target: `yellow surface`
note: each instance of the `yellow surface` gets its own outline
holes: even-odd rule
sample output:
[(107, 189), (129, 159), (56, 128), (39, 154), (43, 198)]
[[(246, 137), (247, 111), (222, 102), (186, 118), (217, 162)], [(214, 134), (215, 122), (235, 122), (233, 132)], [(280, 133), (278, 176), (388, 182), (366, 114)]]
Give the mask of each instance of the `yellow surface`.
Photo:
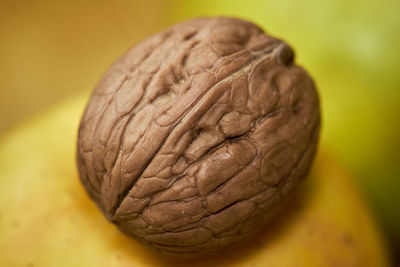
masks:
[(305, 67), (315, 79), (321, 97), (323, 122), (321, 143), (346, 166), (376, 213), (390, 239), (397, 243), (400, 258), (400, 204), (400, 195), (398, 191), (400, 187), (400, 123), (400, 77), (399, 73), (400, 51), (400, 0), (394, 0), (214, 0), (127, 0), (111, 1), (107, 0), (63, 1), (41, 0), (0, 0), (0, 134), (31, 115), (52, 104), (85, 88), (86, 92), (94, 86), (108, 66), (129, 47), (149, 35), (173, 23), (198, 16), (223, 15), (236, 16), (254, 21), (268, 32), (289, 42), (296, 50), (296, 61)]
[(388, 267), (384, 246), (367, 209), (346, 174), (327, 155), (320, 155), (315, 163), (312, 174), (301, 187), (285, 212), (270, 225), (267, 230), (249, 244), (232, 251), (227, 251), (214, 258), (187, 262), (178, 262), (160, 257), (149, 252), (134, 241), (126, 237), (104, 218), (94, 204), (88, 198), (78, 180), (74, 155), (78, 121), (86, 98), (82, 96), (70, 100), (32, 119), (9, 132), (0, 139), (0, 262), (2, 266), (128, 266), (132, 267), (137, 266), (265, 266), (282, 267), (287, 266), (317, 266)]

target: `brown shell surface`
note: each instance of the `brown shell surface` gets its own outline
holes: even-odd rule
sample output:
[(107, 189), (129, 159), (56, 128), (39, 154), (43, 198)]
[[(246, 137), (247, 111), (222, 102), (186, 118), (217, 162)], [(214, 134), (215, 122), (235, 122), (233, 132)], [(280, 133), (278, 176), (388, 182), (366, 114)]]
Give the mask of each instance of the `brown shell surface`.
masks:
[(200, 18), (181, 23), (152, 36), (132, 48), (110, 67), (93, 92), (81, 121), (79, 130), (77, 160), (80, 178), (86, 190), (111, 222), (115, 223), (122, 231), (160, 252), (184, 255), (209, 253), (251, 236), (266, 224), (282, 204), (284, 200), (307, 174), (317, 148), (320, 119), (318, 98), (313, 81), (303, 69), (295, 65), (293, 50), (282, 41), (267, 35), (258, 27), (249, 22), (231, 18)]

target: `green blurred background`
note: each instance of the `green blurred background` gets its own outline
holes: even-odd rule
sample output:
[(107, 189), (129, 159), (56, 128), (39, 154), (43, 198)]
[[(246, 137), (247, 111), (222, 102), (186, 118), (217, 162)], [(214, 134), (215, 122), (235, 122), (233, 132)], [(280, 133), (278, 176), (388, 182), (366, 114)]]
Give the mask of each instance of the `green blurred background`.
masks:
[(232, 0), (216, 1), (207, 0), (199, 1), (178, 0), (172, 1), (153, 0), (145, 1), (49, 1), (44, 0), (4, 1), (0, 1), (0, 134), (40, 110), (78, 92), (89, 92), (107, 67), (129, 47), (149, 35), (176, 22), (198, 16), (229, 15), (251, 20), (270, 33), (289, 42), (297, 51), (297, 62), (305, 67), (313, 76), (319, 89), (322, 103), (323, 121), (321, 145), (332, 153), (351, 172), (374, 212), (398, 258), (400, 254), (400, 70), (400, 1), (391, 0), (375, 1), (356, 0), (298, 1), (294, 0), (266, 1), (256, 0), (236, 1)]

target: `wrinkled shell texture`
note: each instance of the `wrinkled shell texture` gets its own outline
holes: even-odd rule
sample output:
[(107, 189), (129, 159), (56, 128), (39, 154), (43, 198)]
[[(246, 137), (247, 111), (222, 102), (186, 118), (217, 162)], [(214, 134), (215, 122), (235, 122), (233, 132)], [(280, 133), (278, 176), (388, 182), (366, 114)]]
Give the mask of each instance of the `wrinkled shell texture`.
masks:
[(109, 220), (127, 234), (162, 253), (183, 255), (200, 254), (215, 251), (249, 237), (265, 226), (287, 197), (308, 172), (317, 147), (320, 119), (318, 98), (313, 81), (301, 67), (295, 66), (293, 50), (282, 41), (267, 35), (258, 27), (249, 22), (231, 18), (201, 18), (187, 21), (162, 31), (136, 45), (115, 62), (106, 73), (93, 92), (80, 123), (77, 154), (80, 178), (87, 191)]

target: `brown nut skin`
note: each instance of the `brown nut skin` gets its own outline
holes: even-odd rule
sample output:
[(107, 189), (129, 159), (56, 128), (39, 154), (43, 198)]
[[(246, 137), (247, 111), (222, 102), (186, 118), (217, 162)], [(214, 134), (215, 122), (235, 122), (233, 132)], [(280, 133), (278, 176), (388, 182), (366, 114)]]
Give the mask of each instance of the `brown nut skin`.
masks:
[(313, 81), (303, 69), (294, 64), (294, 52), (286, 43), (265, 34), (258, 26), (246, 21), (232, 18), (218, 17), (193, 19), (171, 27), (148, 38), (132, 48), (113, 64), (96, 87), (88, 103), (79, 128), (77, 160), (80, 178), (88, 193), (109, 220), (118, 226), (120, 230), (162, 253), (181, 256), (200, 255), (218, 250), (251, 236), (265, 226), (309, 170), (317, 147), (320, 121), (319, 102)]

